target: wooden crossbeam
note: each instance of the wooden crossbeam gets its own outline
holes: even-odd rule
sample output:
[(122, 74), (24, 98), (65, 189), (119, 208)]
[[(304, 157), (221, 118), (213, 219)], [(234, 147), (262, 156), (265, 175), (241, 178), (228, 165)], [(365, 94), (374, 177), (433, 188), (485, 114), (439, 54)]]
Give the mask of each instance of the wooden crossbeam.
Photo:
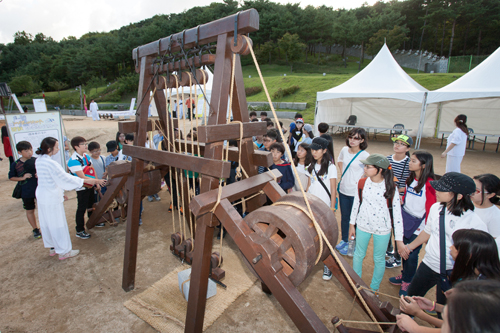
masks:
[[(197, 128), (198, 140), (199, 142), (208, 143), (227, 140), (240, 138), (240, 123), (230, 123), (228, 124), (214, 125), (200, 126)], [(243, 123), (243, 138), (248, 138), (254, 136), (263, 135), (267, 133), (267, 126), (265, 122), (249, 122), (247, 123)]]
[[(189, 58), (187, 62), (183, 59), (178, 61), (165, 64), (163, 66), (159, 65), (158, 67), (154, 68), (151, 74), (155, 74), (157, 72), (160, 74), (167, 73), (167, 69), (170, 74), (174, 71), (178, 71), (180, 65), (181, 70), (185, 70), (194, 67), (198, 68), (200, 67), (214, 64), (215, 60), (215, 55), (211, 54), (205, 54), (201, 56), (201, 62), (199, 56)], [(174, 88), (176, 84), (172, 84), (167, 88)]]
[(219, 160), (214, 160), (190, 155), (186, 155), (159, 150), (136, 146), (126, 145), (123, 148), (123, 154), (134, 157), (143, 161), (151, 161), (157, 163), (195, 172), (217, 178), (228, 178), (230, 175), (231, 162), (226, 162)]
[[(118, 128), (120, 133), (133, 133), (137, 132), (137, 128), (138, 124), (136, 121), (120, 121), (118, 124)], [(147, 131), (152, 131), (153, 129), (152, 120), (148, 120), (147, 123)], [(178, 118), (173, 118), (174, 128), (179, 126), (178, 125)], [(158, 129), (158, 126), (156, 126), (156, 129)], [(162, 130), (164, 131), (163, 127)]]
[[(144, 45), (134, 49), (132, 53), (132, 58), (136, 61), (142, 57), (161, 55), (168, 51), (170, 46), (170, 52), (177, 52), (181, 50), (182, 44), (182, 40), (184, 40), (184, 49), (189, 49), (195, 47), (197, 42), (202, 45), (217, 41), (218, 37), (223, 34), (230, 36), (234, 35), (235, 21), (236, 16), (238, 16), (238, 21), (237, 30), (238, 34), (246, 34), (257, 31), (259, 26), (259, 13), (254, 9), (249, 9), (227, 17), (192, 28)], [(138, 66), (136, 66), (136, 71), (139, 72)]]

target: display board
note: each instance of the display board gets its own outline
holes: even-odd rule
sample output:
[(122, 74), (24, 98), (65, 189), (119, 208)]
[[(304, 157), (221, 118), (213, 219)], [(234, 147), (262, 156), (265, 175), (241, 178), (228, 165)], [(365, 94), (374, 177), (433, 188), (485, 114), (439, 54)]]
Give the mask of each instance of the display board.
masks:
[(35, 111), (36, 112), (47, 112), (47, 108), (46, 106), (45, 99), (33, 99), (33, 103)]
[[(26, 141), (30, 142), (33, 148), (33, 157), (39, 157), (35, 152), (40, 146), (41, 141), (47, 137), (51, 137), (56, 138), (59, 142), (59, 148), (64, 150), (63, 139), (63, 133), (60, 113), (56, 111), (50, 111), (52, 112), (36, 113), (12, 114), (8, 114), (5, 116), (13, 154), (16, 160), (20, 157), (15, 147), (18, 142), (22, 141)], [(59, 152), (59, 153), (51, 157), (59, 163), (66, 170), (66, 163), (64, 154)]]

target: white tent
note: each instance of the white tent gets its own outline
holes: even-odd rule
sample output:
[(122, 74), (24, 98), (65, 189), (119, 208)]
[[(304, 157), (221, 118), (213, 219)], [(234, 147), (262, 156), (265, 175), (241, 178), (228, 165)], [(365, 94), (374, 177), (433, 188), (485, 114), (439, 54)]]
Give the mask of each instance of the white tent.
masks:
[(427, 103), (430, 104), (438, 103), (440, 111), (438, 130), (443, 131), (453, 131), (456, 127), (453, 120), (459, 114), (464, 114), (468, 116), (467, 125), (474, 130), (475, 133), (492, 134), (500, 134), (500, 118), (499, 114), (500, 106), (500, 64), (500, 47), (496, 51), (480, 64), (457, 80), (442, 88), (428, 93)]
[(357, 125), (390, 128), (397, 123), (404, 124), (405, 128), (413, 129), (409, 135), (418, 135), (420, 126), (424, 136), (433, 136), (437, 111), (434, 107), (427, 111), (427, 122), (421, 124), (422, 117), (425, 112), (427, 90), (412, 79), (396, 62), (385, 43), (377, 55), (366, 68), (346, 82), (338, 86), (322, 92), (317, 92), (317, 105), (315, 117), (315, 132), (320, 122), (333, 123), (345, 123), (350, 115), (357, 115)]

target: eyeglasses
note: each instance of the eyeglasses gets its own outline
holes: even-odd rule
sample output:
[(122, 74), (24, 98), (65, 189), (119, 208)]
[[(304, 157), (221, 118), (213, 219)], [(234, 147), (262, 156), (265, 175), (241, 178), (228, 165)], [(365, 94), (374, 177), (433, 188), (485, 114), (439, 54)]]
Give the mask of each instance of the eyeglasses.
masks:
[(97, 149), (99, 150), (94, 150), (90, 152), (92, 153), (100, 153), (101, 151), (101, 149)]
[(88, 146), (88, 143), (80, 143), (82, 144), (78, 144), (81, 145)]
[(362, 140), (362, 138), (358, 137), (348, 137), (349, 140), (358, 141)]
[(408, 145), (402, 142), (398, 141), (394, 142), (394, 145), (397, 146), (408, 146)]

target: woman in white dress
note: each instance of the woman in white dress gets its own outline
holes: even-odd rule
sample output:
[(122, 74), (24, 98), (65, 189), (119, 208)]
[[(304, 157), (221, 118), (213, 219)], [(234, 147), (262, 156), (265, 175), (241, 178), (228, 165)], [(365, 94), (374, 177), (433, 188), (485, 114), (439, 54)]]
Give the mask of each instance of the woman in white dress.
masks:
[(36, 197), (38, 205), (38, 215), (45, 248), (50, 248), (50, 256), (58, 254), (60, 261), (75, 256), (79, 253), (79, 250), (72, 250), (72, 245), (70, 237), (63, 202), (68, 199), (64, 194), (65, 189), (67, 191), (82, 187), (84, 182), (89, 185), (102, 184), (105, 180), (91, 179), (84, 179), (70, 175), (64, 170), (58, 162), (54, 161), (51, 157), (59, 152), (58, 140), (48, 137), (41, 141), (40, 147), (36, 152), (39, 156), (35, 163), (38, 180), (38, 186), (36, 190)]
[(447, 139), (447, 147), (445, 151), (441, 155), (442, 158), (446, 157), (446, 173), (451, 172), (461, 172), (460, 166), (465, 153), (468, 136), (468, 128), (466, 123), (467, 119), (467, 115), (459, 114), (454, 120), (456, 127)]

